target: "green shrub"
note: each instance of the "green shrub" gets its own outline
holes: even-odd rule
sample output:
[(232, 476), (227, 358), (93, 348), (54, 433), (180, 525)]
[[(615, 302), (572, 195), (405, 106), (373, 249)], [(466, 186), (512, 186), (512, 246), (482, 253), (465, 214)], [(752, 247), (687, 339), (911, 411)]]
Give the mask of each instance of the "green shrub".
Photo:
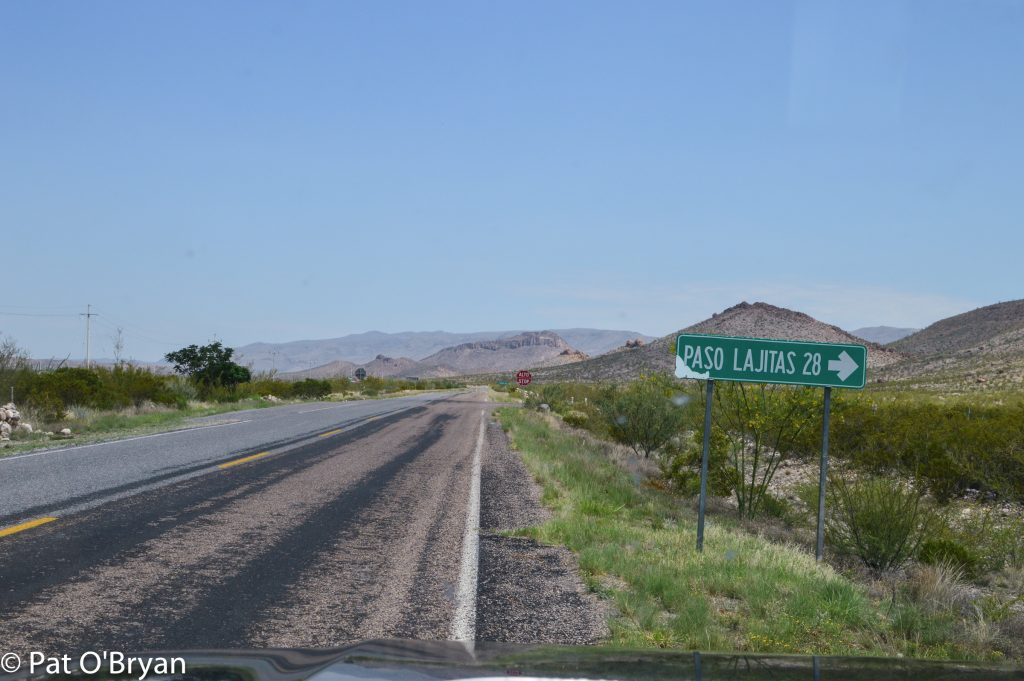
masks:
[(946, 501), (972, 488), (1017, 500), (1024, 500), (1024, 402), (979, 404), (963, 403), (937, 403), (933, 401), (889, 398), (869, 395), (855, 397), (840, 392), (834, 401), (831, 441), (833, 455), (848, 461), (859, 469), (881, 475), (892, 472), (915, 476), (930, 494), (940, 501)]
[(588, 413), (578, 410), (569, 410), (562, 417), (565, 423), (570, 426), (580, 428), (586, 428), (590, 421)]
[(979, 556), (982, 570), (986, 572), (995, 572), (1008, 568), (1024, 569), (1024, 518), (999, 515), (993, 506), (987, 505), (961, 518), (952, 530), (952, 535), (957, 541), (971, 546), (973, 551)]
[(331, 393), (331, 386), (330, 381), (308, 378), (301, 381), (295, 382), (291, 388), (291, 394), (295, 397), (307, 399), (320, 399), (327, 396)]
[[(548, 404), (552, 411), (563, 415), (569, 411), (577, 410), (592, 414), (596, 413), (597, 405), (605, 400), (616, 391), (615, 387), (596, 384), (566, 383), (555, 383), (551, 384), (532, 385), (524, 391), (528, 394), (524, 403), (529, 408), (537, 408), (541, 403)], [(592, 418), (590, 425), (591, 429), (599, 426), (600, 418)], [(516, 388), (510, 384), (509, 388)]]
[(777, 497), (770, 494), (767, 494), (762, 497), (759, 509), (761, 513), (769, 517), (788, 521), (792, 516), (793, 510), (789, 502), (782, 498)]
[(352, 380), (346, 377), (335, 377), (337, 378), (328, 379), (331, 387), (331, 392), (344, 395), (345, 394), (352, 391)]
[[(700, 473), (703, 451), (703, 428), (693, 433), (687, 445), (678, 451), (673, 451), (663, 458), (660, 465), (662, 477), (671, 488), (686, 496), (699, 495)], [(708, 493), (713, 496), (728, 496), (732, 494), (738, 481), (738, 476), (730, 461), (728, 453), (729, 440), (718, 426), (713, 425), (709, 448)]]
[[(52, 394), (46, 393), (39, 393), (31, 396), (26, 402), (30, 409), (45, 423), (54, 423), (64, 420), (67, 408), (62, 399)], [(38, 427), (41, 424), (34, 424)]]
[(103, 385), (96, 372), (83, 368), (62, 367), (53, 371), (36, 372), (26, 375), (31, 381), (26, 385), (19, 386), (16, 392), (25, 396), (26, 404), (38, 410), (45, 404), (53, 405), (59, 402), (64, 407), (75, 405), (101, 407), (120, 406), (109, 404), (110, 400), (103, 390)]
[(240, 397), (239, 391), (236, 386), (212, 385), (207, 386), (199, 386), (203, 400), (217, 402), (221, 403), (237, 401)]
[(181, 376), (171, 376), (167, 378), (165, 385), (169, 395), (174, 404), (180, 408), (184, 408), (190, 402), (197, 401), (200, 397), (198, 389), (192, 381), (185, 377)]
[(169, 377), (156, 374), (147, 369), (126, 364), (121, 364), (110, 369), (102, 368), (93, 370), (100, 381), (106, 404), (95, 403), (91, 405), (100, 408), (111, 408), (132, 406), (139, 407), (148, 402), (166, 405), (177, 406), (179, 402), (168, 386)]
[(850, 482), (838, 476), (829, 481), (826, 530), (829, 546), (839, 553), (854, 556), (876, 573), (900, 567), (917, 554), (920, 545), (938, 529), (940, 519), (926, 504), (920, 491), (909, 489), (897, 479), (872, 477)]
[(272, 396), (280, 398), (288, 398), (292, 396), (293, 382), (278, 379), (265, 375), (256, 377), (249, 385), (251, 386), (255, 396), (261, 397)]
[(643, 377), (623, 388), (603, 395), (599, 405), (608, 431), (612, 439), (631, 448), (637, 456), (648, 457), (665, 446), (673, 436), (680, 432), (684, 424), (685, 411), (679, 400), (673, 400), (675, 389), (664, 381), (654, 377)]
[(929, 565), (951, 565), (961, 570), (966, 577), (975, 578), (979, 573), (981, 566), (981, 557), (976, 553), (956, 540), (941, 538), (923, 540), (919, 549), (918, 558), (922, 563)]

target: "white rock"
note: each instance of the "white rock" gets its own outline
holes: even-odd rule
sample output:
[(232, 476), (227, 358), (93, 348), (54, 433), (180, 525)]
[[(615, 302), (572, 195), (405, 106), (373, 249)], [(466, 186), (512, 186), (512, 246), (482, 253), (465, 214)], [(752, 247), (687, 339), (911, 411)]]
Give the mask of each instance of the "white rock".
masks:
[(0, 439), (8, 440), (12, 430), (11, 425), (6, 422), (0, 422)]
[(31, 425), (27, 423), (19, 423), (15, 429), (15, 430), (20, 433), (30, 434), (34, 431)]
[(66, 436), (70, 436), (72, 433), (70, 428), (65, 428), (61, 429), (60, 434)]

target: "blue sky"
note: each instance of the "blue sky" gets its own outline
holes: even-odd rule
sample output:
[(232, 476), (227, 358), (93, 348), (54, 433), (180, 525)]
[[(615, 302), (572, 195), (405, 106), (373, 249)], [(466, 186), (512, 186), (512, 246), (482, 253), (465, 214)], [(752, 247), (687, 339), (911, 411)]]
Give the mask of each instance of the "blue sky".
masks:
[(93, 355), (110, 355), (112, 327), (124, 326), (127, 355), (150, 360), (182, 344), (219, 338), (231, 344), (337, 336), (367, 330), (470, 330), (591, 326), (666, 334), (745, 298), (793, 307), (847, 328), (879, 324), (918, 326), (984, 304), (1021, 297), (1024, 244), (1024, 86), (1024, 3), (1018, 0), (605, 2), (331, 2), (9, 2), (0, 4), (0, 271), (4, 284), (0, 329), (39, 356), (82, 356), (84, 305), (97, 307)]

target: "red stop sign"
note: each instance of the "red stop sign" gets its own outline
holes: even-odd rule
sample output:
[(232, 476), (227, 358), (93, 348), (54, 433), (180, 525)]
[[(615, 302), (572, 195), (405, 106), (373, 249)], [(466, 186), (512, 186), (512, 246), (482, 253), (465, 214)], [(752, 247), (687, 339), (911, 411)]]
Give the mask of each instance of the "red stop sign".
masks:
[(516, 373), (516, 379), (517, 383), (521, 386), (526, 386), (530, 384), (532, 380), (532, 374), (526, 370), (522, 370)]

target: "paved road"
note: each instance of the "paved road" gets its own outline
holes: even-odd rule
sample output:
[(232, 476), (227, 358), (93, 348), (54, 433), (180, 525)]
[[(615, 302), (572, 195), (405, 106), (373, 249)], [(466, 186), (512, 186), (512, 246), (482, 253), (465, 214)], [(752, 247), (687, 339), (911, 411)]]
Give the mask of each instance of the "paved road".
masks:
[(482, 449), (489, 406), (479, 392), (354, 403), (293, 406), (220, 417), (238, 421), (180, 433), (0, 460), (0, 529), (29, 520), (57, 519), (0, 537), (0, 640), (9, 651), (48, 650), (58, 654), (89, 649), (137, 650), (163, 648), (295, 646), (320, 647), (374, 637), (448, 639), (457, 626), (465, 595), (467, 538), (477, 532), (471, 502)]
[(146, 484), (160, 484), (172, 479), (206, 473), (217, 464), (250, 454), (287, 446), (329, 430), (347, 427), (366, 419), (417, 407), (448, 396), (445, 392), (410, 397), (337, 403), (309, 403), (243, 411), (195, 419), (191, 429), (100, 444), (93, 444), (0, 458), (0, 528), (26, 518), (72, 509), (80, 509), (136, 491)]

